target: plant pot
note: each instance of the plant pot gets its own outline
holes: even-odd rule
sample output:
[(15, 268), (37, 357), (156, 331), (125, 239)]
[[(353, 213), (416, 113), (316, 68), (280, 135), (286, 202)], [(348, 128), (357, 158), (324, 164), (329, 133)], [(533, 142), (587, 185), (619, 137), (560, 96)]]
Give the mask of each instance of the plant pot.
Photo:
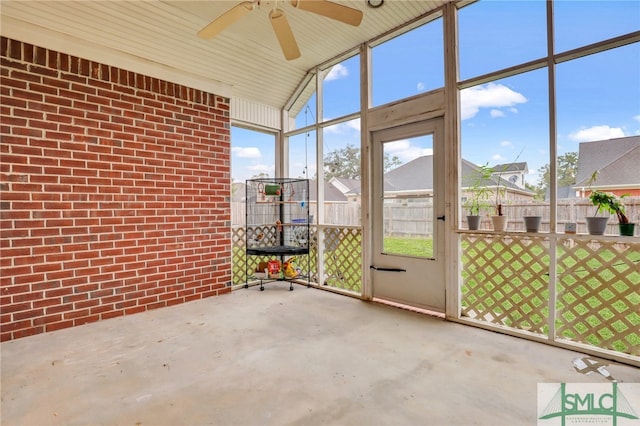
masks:
[(566, 222), (565, 224), (564, 233), (567, 234), (576, 234), (577, 226), (578, 225), (574, 222)]
[(619, 223), (619, 227), (620, 235), (623, 236), (634, 236), (635, 227), (635, 223)]
[(589, 235), (604, 235), (607, 225), (609, 217), (586, 217), (587, 227)]
[(481, 220), (481, 216), (477, 215), (468, 215), (467, 217), (468, 229), (471, 230), (478, 230), (480, 225)]
[(531, 232), (535, 233), (538, 232), (541, 223), (542, 217), (540, 216), (524, 216), (523, 218), (524, 220), (526, 232)]
[(504, 232), (506, 229), (508, 220), (507, 216), (502, 215), (504, 216), (493, 216), (491, 217), (493, 224), (494, 231), (499, 231)]

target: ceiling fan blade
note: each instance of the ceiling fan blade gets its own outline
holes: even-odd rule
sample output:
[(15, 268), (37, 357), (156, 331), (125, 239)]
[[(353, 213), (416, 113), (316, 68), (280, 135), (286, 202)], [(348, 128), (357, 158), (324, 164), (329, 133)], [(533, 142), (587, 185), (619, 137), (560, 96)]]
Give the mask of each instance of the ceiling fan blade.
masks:
[(281, 9), (275, 9), (270, 12), (269, 17), (273, 28), (283, 53), (287, 60), (292, 60), (298, 58), (301, 54), (294, 36), (285, 14)]
[(204, 39), (210, 39), (214, 37), (226, 28), (249, 13), (254, 9), (255, 3), (251, 1), (245, 1), (238, 4), (221, 15), (198, 32), (198, 36)]
[(363, 17), (363, 12), (357, 9), (331, 2), (327, 0), (290, 0), (290, 3), (296, 8), (318, 14), (354, 26), (359, 26)]

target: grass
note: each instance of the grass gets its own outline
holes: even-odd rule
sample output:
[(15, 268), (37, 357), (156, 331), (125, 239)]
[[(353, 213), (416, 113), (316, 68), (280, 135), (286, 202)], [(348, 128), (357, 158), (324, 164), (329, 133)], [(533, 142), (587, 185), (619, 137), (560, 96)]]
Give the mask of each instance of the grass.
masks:
[(385, 253), (428, 258), (433, 258), (433, 240), (430, 238), (413, 238), (391, 237), (384, 237), (384, 249)]

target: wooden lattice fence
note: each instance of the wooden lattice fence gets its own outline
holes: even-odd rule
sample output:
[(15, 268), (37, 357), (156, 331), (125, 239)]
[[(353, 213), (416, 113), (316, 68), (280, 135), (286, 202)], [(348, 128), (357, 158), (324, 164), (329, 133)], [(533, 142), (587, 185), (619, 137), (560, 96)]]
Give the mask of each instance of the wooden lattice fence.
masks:
[[(535, 333), (547, 338), (576, 342), (635, 356), (640, 356), (640, 242), (591, 239), (587, 237), (558, 238), (556, 245), (556, 295), (550, 292), (550, 258), (549, 253), (551, 238), (547, 236), (477, 234), (465, 233), (461, 235), (462, 253), (462, 292), (461, 315), (475, 320)], [(549, 310), (550, 298), (553, 302), (555, 319), (550, 330)]]
[[(310, 225), (310, 233), (309, 256), (296, 256), (296, 266), (306, 273), (308, 270), (310, 275), (308, 281), (349, 292), (360, 293), (362, 280), (362, 231), (360, 227), (338, 227)], [(246, 242), (246, 228), (241, 226), (232, 226), (233, 244), (232, 275), (233, 285), (240, 285), (252, 281), (251, 274), (246, 272), (255, 271), (261, 261), (270, 261), (270, 256), (251, 256), (247, 258), (245, 254)], [(324, 273), (324, 277), (320, 279), (318, 271), (318, 232), (323, 232), (324, 249), (322, 258)]]

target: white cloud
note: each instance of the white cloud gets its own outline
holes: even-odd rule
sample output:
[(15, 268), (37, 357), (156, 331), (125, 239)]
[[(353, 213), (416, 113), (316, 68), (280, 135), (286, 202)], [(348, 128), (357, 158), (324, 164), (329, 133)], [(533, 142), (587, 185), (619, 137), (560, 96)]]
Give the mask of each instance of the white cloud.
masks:
[(257, 164), (249, 166), (248, 165), (247, 169), (258, 174), (264, 172), (268, 173), (274, 171), (274, 166), (267, 165), (263, 164)]
[(513, 146), (512, 142), (507, 140), (505, 140), (500, 142), (500, 146), (504, 147), (508, 147)]
[(361, 127), (361, 123), (360, 118), (356, 118), (358, 119), (351, 120), (345, 123), (347, 127), (348, 127), (359, 132), (360, 132)]
[(347, 133), (353, 130), (360, 133), (360, 118), (337, 124), (324, 128), (325, 133), (338, 134), (342, 134)]
[(490, 115), (492, 118), (503, 117), (505, 116), (505, 113), (503, 111), (495, 109), (493, 109), (490, 111)]
[(496, 154), (491, 157), (495, 162), (502, 162), (506, 160), (506, 158), (499, 154)]
[(569, 139), (578, 142), (585, 142), (624, 137), (625, 134), (622, 128), (615, 127), (611, 127), (607, 125), (603, 125), (599, 126), (593, 126), (588, 128), (584, 128), (569, 134)]
[(345, 77), (349, 75), (349, 73), (348, 68), (341, 64), (335, 64), (331, 69), (325, 78), (325, 81), (330, 81), (340, 79)]
[(240, 158), (261, 158), (261, 154), (259, 148), (253, 147), (236, 147), (232, 148), (232, 153)]
[(425, 87), (425, 84), (422, 82), (418, 82), (417, 85), (417, 91), (419, 92), (424, 91)]
[(635, 115), (633, 118), (634, 120), (640, 122), (640, 113), (639, 115)]
[(402, 151), (407, 150), (410, 146), (410, 141), (405, 139), (403, 140), (399, 140), (387, 143), (384, 144), (385, 152), (389, 152), (391, 154), (395, 154)]
[(341, 123), (326, 127), (324, 129), (325, 134), (338, 134), (342, 133), (346, 130), (346, 126), (347, 127), (345, 123)]
[(503, 85), (494, 83), (486, 84), (466, 89), (461, 92), (461, 119), (463, 120), (474, 117), (478, 113), (481, 108), (503, 108), (508, 107), (512, 108), (516, 105), (528, 102), (528, 99), (523, 95)]
[(385, 152), (390, 154), (392, 156), (397, 156), (403, 163), (425, 155), (432, 155), (434, 151), (430, 148), (423, 148), (418, 146), (412, 145), (410, 140), (400, 140), (392, 142), (384, 144)]

